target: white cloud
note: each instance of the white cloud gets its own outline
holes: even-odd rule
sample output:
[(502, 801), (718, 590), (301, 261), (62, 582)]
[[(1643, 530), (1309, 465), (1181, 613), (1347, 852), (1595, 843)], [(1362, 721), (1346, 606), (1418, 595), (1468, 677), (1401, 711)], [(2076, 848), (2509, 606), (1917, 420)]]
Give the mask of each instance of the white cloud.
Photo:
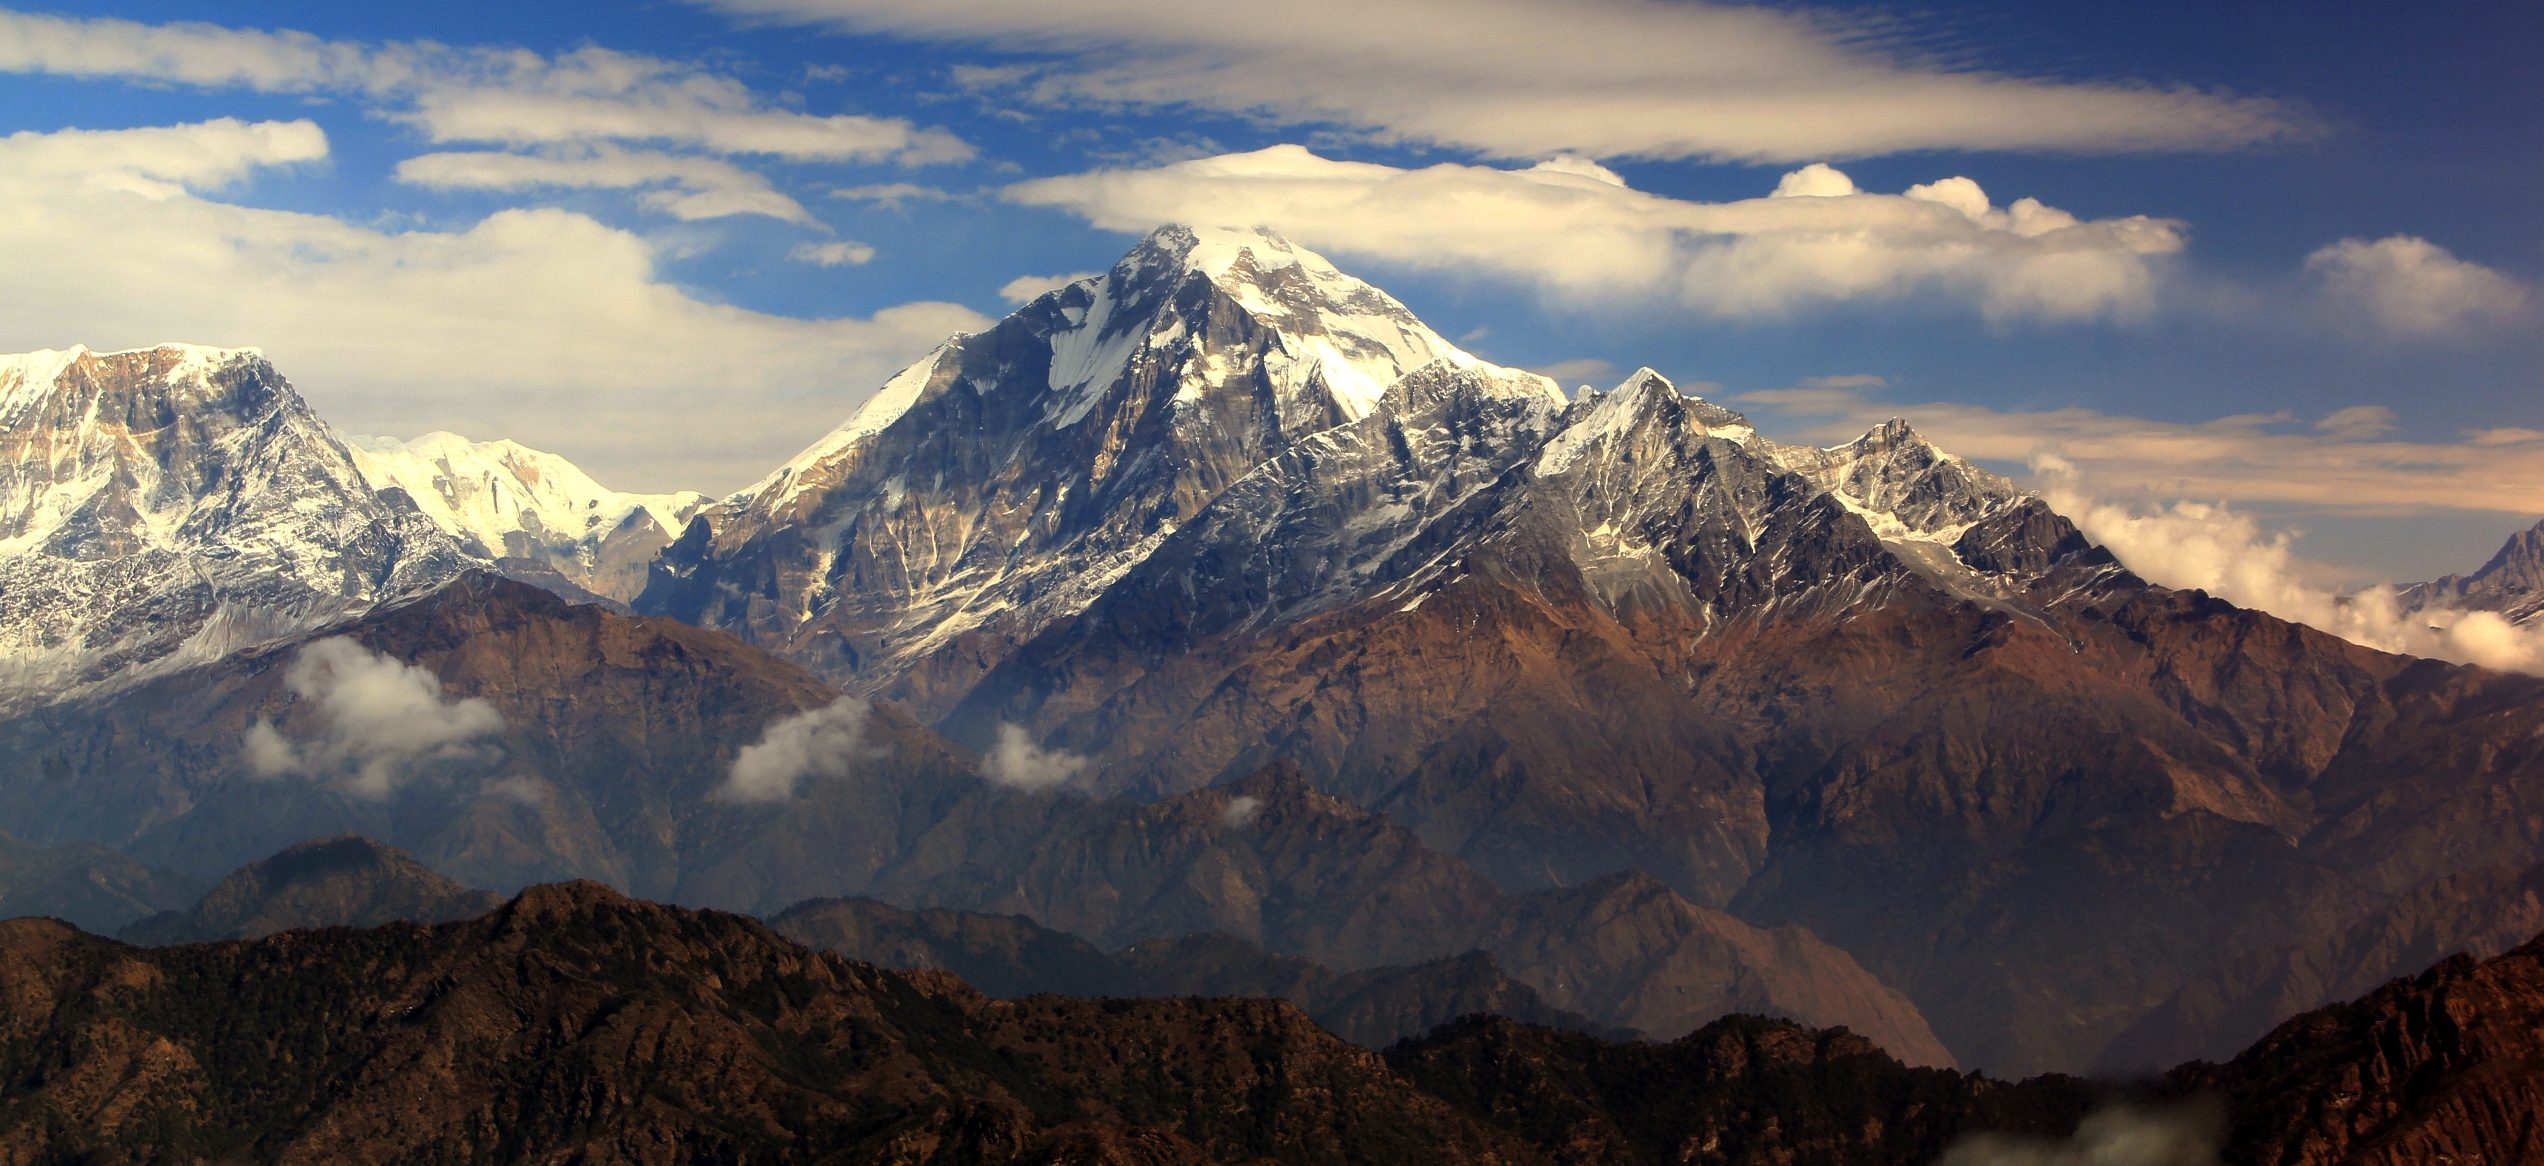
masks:
[(2088, 1115), (2069, 1138), (2059, 1139), (1991, 1132), (1962, 1137), (1947, 1149), (1936, 1166), (2218, 1166), (2222, 1124), (2212, 1107), (2196, 1106), (2157, 1109), (2117, 1106)]
[(969, 197), (948, 190), (907, 182), (895, 182), (836, 188), (830, 192), (832, 197), (852, 201), (864, 202), (886, 209), (897, 209), (910, 202), (953, 202)]
[(484, 142), (520, 146), (617, 140), (682, 145), (724, 154), (753, 154), (822, 161), (896, 161), (911, 165), (970, 158), (971, 147), (941, 130), (919, 128), (904, 120), (845, 114), (818, 115), (771, 106), (738, 81), (688, 64), (589, 46), (553, 58), (519, 49), (465, 48), (418, 41), (375, 46), (326, 41), (302, 32), (240, 29), (191, 22), (152, 26), (119, 19), (42, 16), (0, 10), (0, 71), (250, 89), (265, 92), (354, 94), (386, 106), (390, 115), (416, 126), (435, 142)]
[(243, 756), (252, 771), (267, 778), (297, 774), (335, 783), (359, 797), (385, 798), (429, 764), (490, 759), (495, 753), (484, 739), (502, 731), (502, 717), (483, 699), (447, 700), (438, 677), (429, 670), (368, 649), (348, 638), (332, 637), (302, 645), (284, 672), (285, 688), (313, 709), (303, 721), (310, 733), (296, 742), (267, 720), (257, 721), (243, 742)]
[(1361, 128), (1376, 136), (1464, 147), (1509, 159), (1564, 154), (1789, 161), (1940, 149), (2081, 151), (2232, 148), (2299, 132), (2301, 119), (2277, 103), (2131, 81), (2076, 83), (1950, 68), (1876, 28), (1831, 15), (1743, 5), (1627, 0), (1544, 4), (1543, 0), (1275, 0), (1243, 5), (1201, 5), (1159, 0), (1089, 0), (1059, 5), (1023, 0), (697, 0), (732, 14), (977, 44), (1058, 58), (1048, 66), (969, 71), (967, 84), (1007, 84), (1021, 99), (1059, 104), (1188, 106)]
[(2141, 216), (2085, 221), (2027, 198), (1993, 209), (1975, 182), (1956, 178), (1901, 195), (1860, 193), (1843, 173), (1820, 164), (1787, 175), (1773, 195), (1719, 204), (1676, 200), (1629, 189), (1603, 177), (1543, 164), (1519, 171), (1448, 163), (1415, 170), (1331, 160), (1291, 145), (1145, 169), (1105, 170), (1017, 183), (1005, 195), (1024, 204), (1063, 207), (1105, 228), (1140, 232), (1165, 222), (1277, 227), (1310, 246), (1406, 264), (1482, 268), (1587, 299), (1670, 295), (1687, 308), (1724, 318), (1771, 316), (1826, 302), (1887, 300), (1943, 294), (1969, 302), (1991, 320), (2129, 317), (2149, 308), (2160, 261), (2184, 246), (2179, 223)]
[(2396, 336), (2439, 337), (2457, 334), (2472, 327), (2509, 322), (2523, 315), (2530, 296), (2523, 284), (2497, 271), (2457, 257), (2444, 248), (2418, 237), (2398, 235), (2376, 240), (2345, 239), (2310, 254), (2304, 268), (2328, 302), (2339, 311), (2370, 322)]
[[(385, 231), (318, 215), (252, 208), (204, 196), (270, 167), (323, 159), (326, 137), (312, 124), (220, 121), (187, 126), (13, 135), (0, 145), (0, 269), (18, 273), (0, 293), (0, 349), (142, 346), (172, 339), (261, 346), (331, 420), (355, 432), (487, 431), (565, 453), (608, 481), (718, 489), (749, 481), (849, 411), (877, 384), (951, 332), (985, 326), (979, 314), (952, 304), (907, 304), (864, 318), (798, 320), (695, 299), (659, 273), (657, 245), (584, 216), (556, 210), (507, 210), (458, 231)], [(682, 426), (593, 425), (594, 415), (667, 415), (678, 410)]]
[(843, 697), (824, 707), (791, 715), (769, 724), (758, 741), (740, 750), (725, 782), (711, 795), (718, 800), (751, 803), (782, 801), (793, 797), (804, 780), (811, 778), (845, 778), (876, 754), (865, 742), (871, 706), (855, 697)]
[(1230, 800), (1222, 810), (1219, 819), (1221, 826), (1230, 829), (1241, 829), (1251, 826), (1260, 816), (1264, 804), (1262, 798), (1252, 795), (1240, 795)]
[(1085, 758), (1060, 750), (1046, 750), (1037, 746), (1023, 727), (1003, 723), (998, 730), (996, 744), (983, 755), (979, 771), (983, 777), (997, 785), (1024, 790), (1044, 790), (1060, 785), (1084, 769), (1088, 763)]
[(2385, 437), (2394, 413), (2380, 406), (2349, 406), (2310, 424), (2288, 414), (2228, 416), (2200, 423), (2159, 420), (2079, 408), (2017, 412), (1952, 402), (1903, 403), (1876, 399), (1879, 377), (1822, 378), (1794, 388), (1739, 394), (1736, 404), (1776, 411), (1799, 425), (1801, 437), (1826, 441), (1848, 440), (1888, 417), (1905, 417), (1942, 448), (1986, 462), (2070, 466), (2099, 489), (2143, 502), (2188, 497), (2247, 503), (2289, 504), (2345, 513), (2401, 513), (2432, 509), (2504, 513), (2529, 517), (2544, 512), (2544, 458), (2510, 431), (2478, 430), (2455, 442), (2405, 441)]
[(621, 148), (603, 143), (527, 154), (492, 151), (466, 151), (427, 154), (401, 161), (394, 172), (398, 181), (430, 188), (508, 191), (542, 188), (620, 189), (663, 187), (644, 196), (646, 205), (687, 221), (738, 215), (761, 215), (799, 224), (811, 225), (814, 219), (797, 201), (775, 190), (764, 176), (718, 159)]
[(877, 253), (874, 247), (863, 243), (852, 241), (836, 241), (824, 243), (803, 243), (794, 248), (789, 257), (794, 261), (825, 267), (859, 266), (871, 261)]
[(1023, 304), (1066, 285), (1101, 275), (1097, 272), (1072, 272), (1058, 275), (1027, 275), (1019, 276), (1002, 285), (998, 291), (999, 297), (1013, 304)]
[(2344, 594), (2312, 581), (2328, 572), (2294, 554), (2294, 536), (2286, 532), (2265, 533), (2253, 517), (2221, 504), (2180, 502), (2153, 510), (2097, 498), (2070, 476), (2054, 473), (2044, 499), (2143, 578), (2175, 588), (2194, 588), (2381, 650), (2544, 675), (2544, 622), (2516, 627), (2495, 613), (2432, 610), (2404, 613), (2391, 586)]

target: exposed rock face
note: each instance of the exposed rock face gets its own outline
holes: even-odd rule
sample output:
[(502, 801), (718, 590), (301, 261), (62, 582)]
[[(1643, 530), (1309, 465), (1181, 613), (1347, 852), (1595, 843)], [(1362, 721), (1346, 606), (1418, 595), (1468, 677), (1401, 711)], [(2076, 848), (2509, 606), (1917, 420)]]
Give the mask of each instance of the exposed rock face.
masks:
[(434, 923), (475, 917), (502, 903), (494, 893), (467, 888), (431, 870), (406, 853), (358, 836), (344, 836), (299, 844), (239, 870), (215, 886), (188, 910), (164, 912), (137, 922), (119, 933), (125, 942), (156, 945), (258, 938), (284, 930), (336, 926), (371, 926), (398, 921)]
[(431, 929), (401, 924), (365, 932), (293, 932), (244, 945), (139, 950), (85, 937), (53, 922), (0, 923), (0, 1153), (10, 1160), (241, 1160), (288, 1163), (539, 1160), (839, 1162), (1535, 1162), (1535, 1154), (1404, 1084), (1375, 1056), (1320, 1031), (1286, 1003), (1255, 1001), (989, 1001), (947, 977), (886, 972), (802, 949), (739, 917), (665, 910), (584, 884), (537, 888), (483, 919)]
[(2510, 537), (2485, 565), (2468, 576), (2451, 575), (2405, 588), (2399, 597), (2405, 612), (2432, 608), (2498, 612), (2514, 623), (2525, 623), (2544, 616), (2544, 521)]
[(910, 912), (872, 899), (831, 899), (802, 903), (769, 920), (774, 930), (813, 947), (884, 967), (946, 970), (994, 997), (1020, 997), (1041, 993), (1109, 997), (1269, 997), (1289, 1000), (1327, 1030), (1366, 1047), (1382, 1048), (1473, 1013), (1494, 1013), (1539, 1026), (1628, 1037), (1546, 1003), (1536, 991), (1503, 975), (1489, 954), (1478, 952), (1418, 964), (1340, 973), (1303, 959), (1272, 954), (1253, 944), (1218, 934), (1146, 941), (1110, 955), (1084, 940), (1041, 927), (1028, 918), (936, 909)]
[(641, 592), (650, 562), (709, 500), (698, 493), (636, 494), (608, 490), (563, 457), (503, 440), (478, 442), (443, 431), (413, 439), (353, 438), (347, 444), (364, 475), (377, 489), (399, 489), (472, 555), (536, 583), (556, 575), (565, 586), (623, 604)]
[(419, 594), (454, 576), (464, 564), (458, 547), (401, 495), (375, 495), (343, 446), (280, 375), (254, 350), (168, 346), (105, 355), (82, 349), (0, 357), (0, 662), (0, 711), (125, 684), (341, 620), (384, 600)]
[[(1436, 360), (1476, 365), (1388, 296), (1271, 235), (1172, 229), (1153, 235), (1105, 276), (1047, 293), (987, 332), (958, 338), (893, 379), (849, 422), (756, 486), (711, 510), (664, 557), (637, 608), (732, 630), (861, 691), (885, 691), (929, 712), (958, 697), (980, 670), (1054, 618), (1074, 613), (1234, 481), (1305, 435), (1369, 414), (1398, 376)], [(1514, 373), (1514, 390), (1553, 405), (1562, 399), (1550, 381)]]
[(2489, 961), (2455, 956), (2417, 976), (2391, 983), (2360, 1000), (2297, 1016), (2226, 1064), (2185, 1066), (2166, 1080), (2172, 1091), (2212, 1093), (2227, 1099), (2238, 1160), (2314, 1166), (2328, 1163), (2535, 1162), (2544, 1158), (2544, 1019), (2544, 937)]
[(0, 918), (57, 917), (94, 932), (112, 932), (139, 918), (177, 907), (197, 894), (206, 881), (153, 868), (95, 842), (49, 847), (30, 846), (0, 832)]

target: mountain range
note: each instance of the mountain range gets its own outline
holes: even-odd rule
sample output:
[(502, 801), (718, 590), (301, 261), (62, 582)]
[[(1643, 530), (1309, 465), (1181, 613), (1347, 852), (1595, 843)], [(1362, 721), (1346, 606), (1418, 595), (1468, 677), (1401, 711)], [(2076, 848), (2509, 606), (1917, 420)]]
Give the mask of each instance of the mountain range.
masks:
[[(1102, 275), (1058, 289), (919, 360), (798, 457), (730, 498), (613, 494), (551, 454), (439, 435), (403, 444), (339, 436), (254, 352), (176, 347), (0, 360), (0, 643), (10, 648), (0, 818), (49, 872), (95, 870), (114, 895), (42, 899), (118, 930), (291, 843), (355, 831), (492, 891), (582, 877), (684, 904), (772, 914), (808, 900), (868, 897), (860, 933), (919, 926), (877, 911), (1015, 916), (1112, 962), (1202, 933), (1320, 969), (1311, 1005), (1381, 972), (1487, 955), (1430, 991), (1671, 1039), (1731, 1011), (1859, 1031), (1910, 1062), (2016, 1072), (2146, 1069), (2241, 1049), (2280, 1020), (2457, 949), (2506, 950), (2544, 843), (2544, 680), (2379, 653), (2203, 594), (2150, 585), (2039, 499), (1893, 421), (1837, 447), (1787, 445), (1650, 369), (1582, 395), (1462, 352), (1386, 294), (1268, 232), (1166, 228)], [(2406, 597), (2532, 618), (2539, 545), (2531, 535), (2473, 576), (2437, 580)]]
[(2058, 1075), (2015, 1082), (1901, 1064), (1858, 1035), (1751, 1016), (1725, 1017), (1671, 1043), (1619, 1043), (1488, 1015), (1466, 1018), (1378, 1053), (1342, 1042), (1285, 1002), (1219, 998), (990, 1000), (943, 973), (892, 971), (812, 951), (742, 917), (661, 907), (581, 883), (531, 888), (492, 911), (458, 922), (292, 931), (252, 940), (143, 950), (45, 920), (0, 922), (0, 1152), (13, 1160), (380, 1162), (496, 1160), (982, 1162), (1894, 1163), (2028, 1161), (2372, 1163), (2533, 1160), (2544, 1079), (2544, 940), (2482, 963), (2460, 955), (2354, 1000), (2292, 1018), (2228, 1062), (2187, 1064), (2116, 1094)]

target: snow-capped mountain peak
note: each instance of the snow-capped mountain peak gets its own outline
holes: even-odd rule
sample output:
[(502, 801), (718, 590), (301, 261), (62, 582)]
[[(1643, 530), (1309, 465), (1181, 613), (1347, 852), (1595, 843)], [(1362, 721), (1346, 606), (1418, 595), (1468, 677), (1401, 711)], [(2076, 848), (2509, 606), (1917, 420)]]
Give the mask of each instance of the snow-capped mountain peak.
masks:
[(108, 354), (76, 348), (0, 357), (0, 658), (0, 705), (115, 684), (340, 618), (383, 598), (416, 592), (449, 577), (464, 564), (457, 546), (411, 505), (375, 494), (339, 440), (257, 350), (167, 345)]

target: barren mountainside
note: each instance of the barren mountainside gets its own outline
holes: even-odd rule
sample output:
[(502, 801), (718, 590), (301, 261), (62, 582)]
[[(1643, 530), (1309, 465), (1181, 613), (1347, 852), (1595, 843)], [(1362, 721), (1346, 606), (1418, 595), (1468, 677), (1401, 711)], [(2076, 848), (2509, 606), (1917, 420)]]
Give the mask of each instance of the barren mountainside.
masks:
[[(1726, 1018), (1672, 1043), (1618, 1043), (1488, 1017), (1466, 1019), (1380, 1055), (1342, 1042), (1281, 1001), (989, 999), (944, 974), (888, 971), (799, 947), (750, 920), (639, 903), (589, 883), (535, 888), (481, 918), (456, 923), (288, 933), (250, 942), (137, 950), (42, 920), (0, 922), (0, 1150), (13, 1160), (486, 1162), (573, 1154), (633, 1162), (1285, 1162), (1919, 1164), (1988, 1147), (2037, 1154), (2161, 1136), (2188, 1156), (2294, 1163), (2536, 1160), (2536, 1086), (2544, 1078), (2544, 947), (2532, 944), (2487, 962), (2456, 958), (2353, 1002), (2297, 1017), (2227, 1064), (2194, 1064), (2119, 1095), (2070, 1077), (2013, 1082), (1902, 1065), (1859, 1036), (1752, 1017)], [(2163, 1116), (2183, 1101), (2217, 1106), (2215, 1124)]]

